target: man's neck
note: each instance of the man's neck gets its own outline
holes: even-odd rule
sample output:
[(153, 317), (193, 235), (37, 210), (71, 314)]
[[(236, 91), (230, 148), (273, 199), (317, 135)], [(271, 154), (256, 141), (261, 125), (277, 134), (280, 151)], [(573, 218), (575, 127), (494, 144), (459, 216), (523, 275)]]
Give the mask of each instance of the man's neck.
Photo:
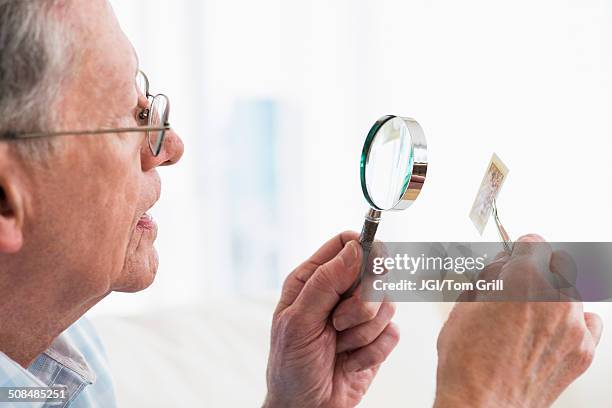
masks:
[(12, 282), (0, 281), (0, 350), (10, 358), (26, 369), (41, 353), (45, 351), (60, 334), (76, 321), (89, 309), (103, 298), (90, 299), (81, 303), (69, 302), (66, 295), (54, 296), (52, 288), (46, 287), (40, 288), (40, 285), (25, 285), (21, 282)]

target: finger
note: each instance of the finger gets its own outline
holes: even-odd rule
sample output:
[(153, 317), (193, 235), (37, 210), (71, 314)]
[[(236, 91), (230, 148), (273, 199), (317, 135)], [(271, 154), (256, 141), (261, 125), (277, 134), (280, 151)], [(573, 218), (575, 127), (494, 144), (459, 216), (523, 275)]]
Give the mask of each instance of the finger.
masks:
[(342, 294), (348, 290), (357, 278), (360, 270), (361, 248), (357, 241), (350, 241), (335, 258), (320, 266), (316, 270), (304, 285), (302, 290), (292, 305), (305, 312), (305, 316), (309, 316), (316, 320), (327, 319), (339, 301)]
[(509, 257), (509, 256), (508, 252), (504, 251), (501, 251), (496, 255), (490, 263), (489, 265), (499, 262), (506, 262)]
[(391, 322), (376, 339), (372, 343), (349, 354), (348, 358), (344, 361), (344, 370), (349, 373), (361, 371), (380, 365), (388, 356), (399, 342), (400, 336), (398, 326)]
[(461, 303), (472, 302), (476, 300), (477, 294), (478, 294), (476, 290), (466, 290), (461, 293), (457, 298), (455, 302), (457, 303)]
[[(481, 281), (492, 282), (496, 280), (500, 277), (507, 255), (501, 255), (501, 253), (477, 275), (477, 280)], [(497, 297), (498, 294), (487, 290), (481, 290), (474, 288), (475, 289), (463, 291), (456, 301), (457, 302), (469, 302), (491, 300)]]
[(304, 264), (315, 266), (315, 268), (307, 268), (309, 269), (313, 269), (326, 263), (333, 259), (346, 245), (349, 241), (359, 240), (359, 233), (354, 231), (345, 231), (332, 238), (320, 247)]
[(362, 263), (359, 278), (354, 282), (352, 287), (342, 295), (342, 299), (347, 299), (354, 295), (358, 295), (360, 299), (364, 299), (370, 302), (378, 302), (382, 301), (383, 293), (375, 291), (372, 286), (373, 280), (381, 279), (388, 271), (383, 261), (389, 256), (385, 244), (376, 239), (371, 247), (369, 252), (364, 252), (364, 257), (367, 253), (367, 258)]
[(558, 302), (571, 303), (575, 311), (574, 313), (579, 316), (582, 316), (584, 312), (584, 307), (583, 303), (579, 299), (577, 292), (573, 293), (569, 290), (567, 294), (566, 291), (558, 291)]
[(548, 266), (552, 252), (552, 249), (548, 243), (540, 236), (536, 234), (529, 234), (521, 237), (514, 243), (512, 251), (511, 258), (526, 257), (530, 257), (542, 259), (548, 260), (546, 266)]
[(577, 280), (577, 266), (572, 257), (565, 251), (554, 251), (551, 256), (550, 263), (550, 268), (551, 272), (557, 274), (562, 283), (565, 283), (571, 286), (575, 285)]
[(347, 351), (351, 351), (366, 346), (371, 343), (380, 336), (380, 335), (391, 321), (395, 313), (396, 307), (394, 303), (390, 302), (384, 302), (381, 306), (375, 318), (372, 320), (350, 329), (346, 330), (338, 335), (336, 352), (341, 353)]
[(315, 252), (308, 260), (304, 262), (288, 275), (283, 285), (281, 296), (276, 311), (282, 310), (293, 303), (301, 291), (305, 283), (312, 275), (317, 268), (333, 259), (345, 246), (349, 241), (358, 239), (359, 233), (352, 231), (346, 231), (337, 235), (328, 241)]
[(504, 265), (501, 259), (493, 262), (489, 264), (479, 273), (478, 278), (479, 279), (490, 281), (497, 279), (501, 273), (503, 265)]
[(577, 265), (571, 256), (565, 251), (553, 251), (550, 262), (550, 271), (555, 278), (555, 285), (564, 296), (574, 301), (581, 301), (581, 296), (576, 287), (577, 275)]
[(550, 261), (552, 254), (552, 249), (548, 243), (544, 241), (542, 237), (534, 234), (530, 234), (522, 237), (515, 243), (513, 251), (508, 261), (503, 266), (501, 276), (508, 284), (505, 290), (509, 296), (513, 292), (517, 295), (524, 295), (541, 290), (549, 290), (554, 287), (554, 278), (550, 272)]
[(584, 315), (585, 323), (593, 339), (596, 346), (599, 344), (603, 330), (603, 324), (602, 320), (600, 316), (594, 313), (589, 312), (585, 312)]
[(332, 320), (334, 326), (337, 331), (342, 331), (359, 325), (375, 318), (381, 306), (381, 302), (371, 301), (363, 301), (361, 298), (361, 288), (359, 285), (351, 296), (346, 299), (341, 301), (336, 307), (333, 313)]
[[(502, 269), (503, 261), (494, 261), (486, 266), (477, 276), (477, 280), (492, 281), (498, 278)], [(481, 290), (475, 289), (467, 290), (463, 291), (457, 298), (454, 302), (471, 302), (476, 301), (481, 294)]]

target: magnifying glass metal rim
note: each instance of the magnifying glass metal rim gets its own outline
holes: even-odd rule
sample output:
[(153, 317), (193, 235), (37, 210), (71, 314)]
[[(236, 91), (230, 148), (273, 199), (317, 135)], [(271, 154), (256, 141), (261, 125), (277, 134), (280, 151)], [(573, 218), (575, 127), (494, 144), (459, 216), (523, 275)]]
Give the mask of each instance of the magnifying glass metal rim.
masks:
[(378, 132), (384, 124), (395, 117), (394, 115), (385, 115), (377, 120), (371, 128), (364, 143), (361, 156), (360, 167), (360, 173), (361, 187), (365, 198), (372, 208), (382, 211), (387, 209), (381, 208), (374, 203), (368, 191), (366, 180), (366, 171), (367, 161), (372, 144)]
[[(362, 191), (367, 202), (374, 210), (383, 211), (401, 210), (410, 206), (416, 199), (420, 192), (420, 188), (415, 188), (415, 184), (411, 183), (415, 167), (420, 166), (419, 173), (422, 173), (423, 183), (425, 178), (427, 167), (427, 142), (423, 131), (418, 122), (410, 118), (401, 117), (394, 115), (385, 115), (376, 121), (370, 130), (363, 145), (360, 164), (360, 178)], [(411, 147), (414, 151), (411, 155), (411, 162), (410, 172), (407, 176), (405, 184), (397, 202), (388, 208), (383, 208), (377, 205), (369, 194), (366, 177), (366, 171), (368, 156), (374, 140), (380, 130), (387, 122), (394, 118), (398, 118), (402, 120), (406, 126), (411, 138)]]
[[(425, 135), (419, 123), (415, 119), (390, 115), (385, 115), (376, 121), (369, 132), (363, 146), (360, 164), (360, 176), (362, 191), (370, 206), (365, 218), (359, 241), (362, 247), (363, 255), (363, 260), (368, 259), (369, 255), (383, 211), (394, 210), (401, 210), (407, 208), (418, 198), (426, 178), (428, 161), (427, 156), (427, 144)], [(411, 166), (402, 193), (396, 203), (390, 208), (383, 209), (375, 204), (368, 192), (366, 176), (366, 165), (373, 140), (385, 123), (396, 117), (402, 120), (407, 127), (411, 140)], [(343, 294), (344, 298), (349, 297), (364, 278), (366, 271), (366, 262), (362, 262), (359, 277), (353, 284), (349, 290)]]

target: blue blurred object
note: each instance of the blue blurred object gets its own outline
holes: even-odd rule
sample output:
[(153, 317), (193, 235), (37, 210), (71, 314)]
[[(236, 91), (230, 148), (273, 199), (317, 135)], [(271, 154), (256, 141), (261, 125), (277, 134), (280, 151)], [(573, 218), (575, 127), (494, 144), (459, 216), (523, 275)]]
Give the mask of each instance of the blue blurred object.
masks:
[(231, 232), (232, 271), (235, 277), (235, 288), (238, 293), (249, 294), (275, 288), (278, 284), (278, 209), (279, 203), (277, 169), (278, 110), (276, 101), (271, 100), (250, 99), (235, 102), (227, 129), (228, 133), (228, 155), (227, 172), (229, 196), (229, 223), (228, 227)]

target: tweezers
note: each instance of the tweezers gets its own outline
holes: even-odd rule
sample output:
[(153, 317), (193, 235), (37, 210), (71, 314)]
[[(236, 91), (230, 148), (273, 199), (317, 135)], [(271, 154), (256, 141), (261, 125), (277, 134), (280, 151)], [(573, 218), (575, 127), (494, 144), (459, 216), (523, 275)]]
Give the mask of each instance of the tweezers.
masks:
[(504, 227), (503, 226), (499, 218), (498, 213), (497, 207), (495, 198), (493, 199), (492, 206), (494, 219), (501, 239), (505, 250), (508, 254), (512, 254), (513, 243)]

